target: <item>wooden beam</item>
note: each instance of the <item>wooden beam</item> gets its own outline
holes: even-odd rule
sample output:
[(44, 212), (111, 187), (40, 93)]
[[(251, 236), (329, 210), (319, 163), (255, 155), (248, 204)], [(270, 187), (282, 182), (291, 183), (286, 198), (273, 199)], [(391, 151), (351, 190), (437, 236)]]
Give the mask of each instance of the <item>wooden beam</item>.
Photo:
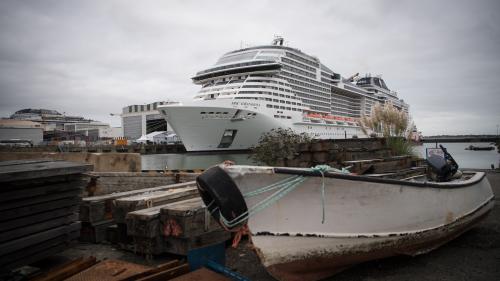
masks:
[(138, 281), (163, 281), (170, 280), (176, 277), (180, 276), (189, 272), (189, 265), (186, 263), (166, 270), (135, 280)]

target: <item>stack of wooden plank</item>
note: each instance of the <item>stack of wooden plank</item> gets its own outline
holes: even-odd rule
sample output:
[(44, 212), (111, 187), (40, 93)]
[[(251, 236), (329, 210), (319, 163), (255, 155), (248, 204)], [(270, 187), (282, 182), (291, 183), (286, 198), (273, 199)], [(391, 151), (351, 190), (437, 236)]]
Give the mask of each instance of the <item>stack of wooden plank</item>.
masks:
[(0, 268), (8, 269), (31, 263), (60, 251), (67, 247), (72, 241), (78, 238), (80, 229), (80, 222), (78, 222), (76, 213), (81, 200), (81, 194), (90, 178), (82, 174), (92, 169), (91, 165), (61, 161), (45, 160), (0, 161)]
[(128, 213), (126, 217), (127, 227), (128, 234), (133, 237), (135, 251), (148, 255), (157, 255), (163, 253), (168, 253), (180, 255), (186, 255), (189, 250), (223, 242), (230, 238), (230, 234), (222, 229), (217, 222), (213, 221), (201, 198), (197, 197), (190, 199), (184, 200)]
[(89, 197), (84, 198), (80, 207), (80, 219), (82, 222), (82, 233), (81, 240), (89, 242), (99, 243), (106, 240), (106, 232), (108, 228), (116, 224), (119, 238), (119, 242), (126, 242), (122, 234), (127, 232), (124, 227), (125, 221), (125, 216), (128, 211), (141, 209), (176, 200), (197, 196), (197, 193), (194, 181), (184, 183), (138, 189), (130, 191), (120, 192), (105, 195)]

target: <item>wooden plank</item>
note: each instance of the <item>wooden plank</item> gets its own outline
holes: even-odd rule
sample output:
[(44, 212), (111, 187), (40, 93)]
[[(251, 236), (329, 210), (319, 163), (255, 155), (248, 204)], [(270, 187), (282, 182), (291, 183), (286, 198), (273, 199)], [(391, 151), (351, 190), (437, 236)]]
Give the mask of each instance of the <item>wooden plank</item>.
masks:
[(26, 265), (57, 253), (66, 248), (78, 237), (79, 233), (78, 231), (70, 231), (70, 232), (45, 240), (35, 244), (31, 244), (30, 246), (23, 249), (15, 251), (6, 255), (0, 256), (0, 267), (5, 268), (12, 268), (20, 266)]
[[(172, 205), (178, 204), (187, 200), (182, 200), (181, 201), (165, 204), (150, 208), (140, 210), (132, 212), (129, 212), (126, 216), (127, 234), (131, 236), (136, 236), (152, 238), (160, 235), (160, 222), (159, 224), (160, 210), (163, 208), (167, 208)], [(186, 199), (191, 200), (193, 199)]]
[(90, 223), (82, 222), (80, 241), (86, 242), (99, 243), (100, 243), (106, 240), (107, 232), (107, 228), (112, 225), (115, 224), (113, 220), (107, 220), (105, 221), (104, 221), (92, 224)]
[(212, 218), (201, 198), (194, 198), (196, 199), (187, 200), (170, 205), (161, 209), (160, 212), (161, 235), (184, 238), (197, 236), (203, 233), (222, 229), (218, 222)]
[(110, 281), (118, 281), (148, 270), (152, 268), (150, 267), (120, 260), (105, 260), (65, 280), (67, 281), (90, 281), (94, 280), (99, 281), (103, 280)]
[(33, 281), (62, 281), (96, 264), (97, 262), (96, 257), (88, 257), (84, 259), (83, 258), (79, 258), (56, 268), (51, 269), (47, 272), (42, 275), (36, 277), (30, 280)]
[(166, 263), (159, 265), (156, 267), (146, 271), (130, 276), (126, 278), (120, 279), (120, 281), (134, 281), (144, 277), (158, 273), (178, 266), (181, 264), (178, 260), (173, 260)]
[(76, 214), (71, 214), (66, 216), (60, 217), (56, 217), (49, 220), (38, 223), (32, 223), (26, 226), (19, 228), (13, 229), (8, 231), (0, 232), (0, 243), (10, 240), (13, 240), (21, 237), (53, 228), (70, 224), (78, 219)]
[(59, 236), (67, 234), (71, 232), (78, 231), (80, 230), (80, 222), (76, 222), (69, 225), (55, 228), (34, 234), (26, 236), (13, 240), (0, 244), (0, 256), (4, 256), (12, 252), (18, 251), (22, 249), (28, 248), (32, 245), (34, 245), (53, 238)]
[(30, 163), (14, 165), (3, 166), (0, 172), (0, 183), (9, 182), (19, 180), (23, 180), (39, 178), (72, 174), (80, 174), (92, 170), (92, 165), (62, 161), (50, 161), (52, 162), (34, 163)]
[(137, 279), (137, 281), (161, 281), (170, 280), (176, 277), (180, 276), (189, 272), (189, 265), (188, 264), (184, 264), (159, 272), (152, 275)]
[(114, 200), (125, 197), (164, 190), (182, 188), (195, 185), (195, 181), (178, 184), (175, 184), (151, 188), (141, 189), (136, 190), (98, 196), (83, 198), (81, 205), (80, 212), (80, 220), (87, 222), (95, 222), (110, 219), (113, 217), (112, 208)]
[(53, 201), (65, 198), (70, 198), (80, 196), (82, 189), (67, 184), (67, 189), (63, 191), (51, 193), (33, 197), (26, 198), (5, 202), (0, 205), (0, 213), (5, 210), (12, 210), (17, 208), (21, 208), (25, 206), (40, 204), (41, 203)]
[(67, 207), (57, 209), (53, 209), (49, 211), (36, 213), (28, 216), (18, 218), (11, 220), (0, 222), (0, 229), (3, 231), (8, 231), (12, 229), (18, 228), (45, 221), (55, 218), (70, 215), (74, 213), (78, 210), (78, 205), (74, 204)]
[(71, 198), (65, 198), (48, 202), (37, 204), (9, 210), (4, 210), (0, 212), (0, 221), (10, 220), (24, 216), (27, 216), (33, 214), (39, 213), (70, 206), (79, 204), (81, 197), (73, 197)]
[(25, 185), (15, 184), (11, 190), (5, 191), (0, 193), (0, 202), (4, 202), (39, 196), (47, 195), (68, 190), (77, 188), (83, 190), (86, 185), (88, 181), (86, 178), (79, 175), (70, 175), (72, 176), (60, 177), (53, 177), (49, 179), (55, 178), (59, 179), (55, 182), (45, 181), (39, 182), (35, 182), (31, 181)]
[(7, 264), (1, 265), (3, 269), (13, 269), (18, 268), (22, 266), (28, 265), (43, 259), (50, 256), (57, 254), (66, 249), (70, 246), (72, 242), (64, 242), (66, 243), (62, 243), (58, 244), (40, 252), (35, 253), (25, 257), (19, 260), (13, 261)]
[(149, 208), (160, 205), (162, 205), (181, 200), (200, 196), (195, 185), (181, 188), (171, 189), (159, 191), (144, 193), (133, 196), (120, 198), (115, 200), (112, 209), (113, 219), (118, 223), (124, 223), (126, 222), (125, 218), (127, 213), (138, 210)]

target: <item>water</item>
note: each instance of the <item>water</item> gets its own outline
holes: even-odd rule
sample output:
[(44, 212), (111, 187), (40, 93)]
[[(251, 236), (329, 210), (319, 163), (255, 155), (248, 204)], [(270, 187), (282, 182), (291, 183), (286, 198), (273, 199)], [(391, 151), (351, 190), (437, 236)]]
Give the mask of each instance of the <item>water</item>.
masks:
[[(465, 150), (465, 148), (471, 145), (476, 146), (494, 146), (489, 143), (437, 143), (444, 146), (455, 160), (458, 164), (461, 169), (466, 168), (489, 169), (491, 168), (491, 164), (494, 164), (495, 169), (499, 167), (500, 157), (500, 153), (498, 153), (496, 148), (490, 151), (479, 151)], [(435, 148), (437, 144), (433, 143), (424, 143), (423, 145), (415, 147), (415, 150), (420, 157), (425, 157), (425, 148)]]
[[(240, 165), (256, 165), (258, 164), (248, 157), (249, 153), (218, 153), (188, 153), (186, 154), (168, 154), (142, 155), (142, 170), (162, 170), (166, 167), (171, 170), (180, 169), (192, 170), (197, 169), (205, 169), (213, 165), (221, 163), (225, 160), (230, 160)], [(490, 169), (492, 163), (497, 169), (500, 161), (500, 155), (496, 149), (491, 151), (475, 151), (465, 150), (469, 145), (480, 146), (488, 146), (490, 143), (441, 143), (455, 159), (461, 168), (471, 168)], [(425, 157), (425, 148), (435, 148), (435, 143), (425, 143), (422, 145), (414, 147), (417, 154), (422, 157)]]

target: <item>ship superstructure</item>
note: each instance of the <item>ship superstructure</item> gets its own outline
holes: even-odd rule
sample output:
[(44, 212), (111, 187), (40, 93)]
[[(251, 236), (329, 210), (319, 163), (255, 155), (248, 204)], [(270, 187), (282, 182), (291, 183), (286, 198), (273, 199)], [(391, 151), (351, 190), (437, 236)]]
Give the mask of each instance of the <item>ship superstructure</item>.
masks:
[(269, 45), (246, 48), (227, 53), (220, 58), (214, 66), (199, 72), (191, 79), (202, 88), (190, 103), (160, 106), (160, 110), (189, 151), (234, 150), (248, 149), (257, 143), (262, 134), (274, 128), (290, 128), (299, 133), (306, 133), (315, 138), (321, 139), (366, 137), (357, 121), (360, 117), (370, 114), (373, 103), (391, 101), (402, 110), (408, 111), (408, 105), (398, 99), (396, 93), (389, 90), (381, 78), (368, 76), (354, 81), (355, 77), (345, 79), (320, 62), (318, 58), (308, 55), (297, 49), (283, 46), (283, 38), (278, 37)]

